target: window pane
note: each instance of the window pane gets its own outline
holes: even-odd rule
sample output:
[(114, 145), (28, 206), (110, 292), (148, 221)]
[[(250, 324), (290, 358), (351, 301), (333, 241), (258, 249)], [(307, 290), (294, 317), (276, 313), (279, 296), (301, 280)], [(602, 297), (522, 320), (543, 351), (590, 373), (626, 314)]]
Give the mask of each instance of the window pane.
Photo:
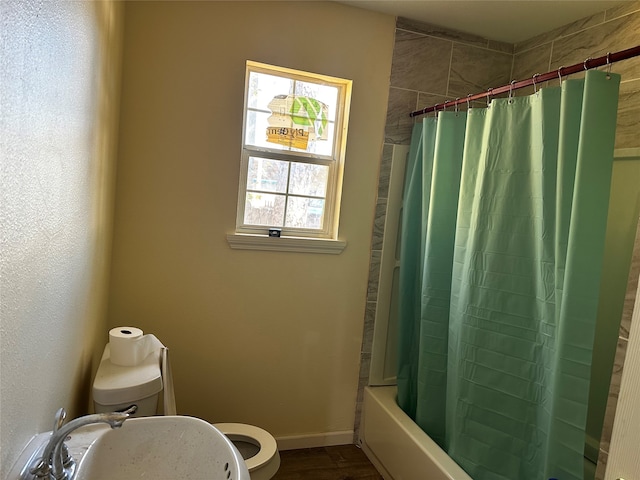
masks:
[(329, 122), (327, 126), (328, 138), (327, 140), (309, 140), (308, 144), (306, 149), (291, 148), (292, 151), (298, 151), (311, 153), (319, 155), (329, 156), (333, 156), (333, 151), (335, 128), (335, 123)]
[(286, 193), (289, 162), (262, 158), (258, 157), (249, 157), (248, 173), (247, 178), (247, 190), (258, 190), (282, 193)]
[(294, 81), (291, 79), (262, 73), (250, 72), (247, 103), (249, 107), (267, 111), (268, 109), (268, 104), (275, 95), (285, 94), (289, 94), (293, 92), (293, 87)]
[(278, 227), (283, 226), (285, 199), (285, 195), (279, 195), (251, 192), (247, 192), (246, 197), (244, 216), (244, 221), (246, 224)]
[(297, 195), (303, 195), (325, 197), (326, 191), (329, 167), (325, 165), (320, 165), (301, 163), (291, 163), (291, 174), (289, 188), (289, 193)]
[(328, 106), (328, 120), (332, 121), (336, 120), (338, 93), (338, 88), (331, 86), (323, 85), (300, 81), (296, 81), (295, 90), (295, 94), (310, 97), (322, 102)]
[(246, 116), (245, 139), (245, 144), (260, 147), (266, 147), (274, 149), (289, 150), (289, 147), (275, 143), (267, 142), (267, 127), (269, 127), (269, 121), (270, 113), (256, 112), (257, 111), (248, 110)]
[(289, 197), (287, 202), (286, 227), (297, 228), (321, 229), (323, 225), (324, 208), (325, 200), (301, 197)]

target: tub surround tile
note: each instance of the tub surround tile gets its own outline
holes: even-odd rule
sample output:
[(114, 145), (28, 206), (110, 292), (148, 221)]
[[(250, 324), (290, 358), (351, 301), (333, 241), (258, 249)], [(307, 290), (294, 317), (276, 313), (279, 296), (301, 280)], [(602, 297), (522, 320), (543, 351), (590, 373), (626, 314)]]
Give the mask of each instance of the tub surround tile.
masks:
[[(478, 101), (471, 102), (471, 108), (478, 108), (476, 109), (483, 108), (487, 108), (487, 105), (485, 100), (476, 100)], [(467, 110), (466, 106), (466, 104), (464, 109)]]
[(447, 77), (451, 56), (452, 42), (420, 34), (398, 30), (396, 33), (395, 46), (392, 63), (391, 78), (391, 85), (395, 87), (442, 94), (446, 94), (447, 84)]
[(378, 199), (388, 199), (388, 194), (390, 177), (394, 144), (390, 144), (384, 143), (383, 148), (379, 173), (378, 190)]
[[(398, 29), (419, 33), (441, 39), (473, 45), (481, 47), (487, 47), (489, 43), (487, 39), (471, 34), (464, 33), (446, 29), (446, 28), (408, 19), (403, 17), (398, 17), (396, 25)], [(494, 42), (498, 44), (502, 42)]]
[(513, 74), (512, 76), (516, 79), (530, 78), (536, 73), (547, 73), (550, 69), (550, 65), (552, 49), (552, 44), (545, 44), (530, 50), (514, 55)]
[(618, 107), (615, 148), (632, 148), (638, 146), (638, 132), (640, 132), (640, 78), (631, 81), (623, 82), (620, 86), (620, 93)]
[(387, 121), (385, 129), (385, 143), (394, 144), (409, 144), (414, 121), (408, 114), (416, 109), (418, 97), (418, 92), (391, 87), (389, 93), (387, 116)]
[(372, 242), (371, 246), (372, 250), (382, 250), (384, 231), (385, 223), (386, 219), (387, 203), (386, 199), (378, 199), (375, 210), (374, 224), (373, 229)]
[(371, 363), (371, 353), (363, 352), (362, 355), (361, 366), (359, 376), (360, 383), (364, 386), (368, 383), (369, 374)]
[[(440, 104), (452, 99), (444, 95), (439, 95), (420, 92), (418, 96), (417, 106), (416, 110), (418, 110)], [(423, 117), (416, 117), (415, 121)]]
[(607, 462), (608, 460), (608, 453), (600, 449), (599, 454), (598, 461), (594, 480), (604, 480)]
[(369, 274), (367, 297), (367, 301), (377, 301), (378, 290), (380, 269), (381, 253), (380, 251), (372, 251), (371, 256), (371, 260)]
[(622, 4), (616, 7), (614, 7), (605, 11), (605, 19), (608, 21), (631, 13), (640, 11), (640, 1), (635, 1)]
[[(628, 15), (612, 20), (555, 41), (553, 45), (553, 51), (551, 61), (551, 69), (556, 69), (563, 65), (567, 66), (580, 63), (590, 57), (594, 58), (637, 45), (638, 41), (638, 31), (640, 31), (640, 12)], [(613, 65), (612, 71), (621, 74), (624, 79), (640, 78), (640, 62), (636, 60), (619, 62)]]
[[(548, 72), (550, 69), (549, 65), (551, 56), (552, 44), (548, 43), (513, 56), (514, 60), (512, 74), (513, 79), (520, 80), (532, 78), (534, 74), (538, 73), (542, 74)], [(532, 86), (515, 91), (517, 96), (525, 96), (534, 93), (534, 87)], [(538, 89), (545, 86), (539, 85)]]
[(356, 443), (359, 437), (363, 404), (364, 390), (365, 386), (367, 386), (369, 382), (369, 378), (371, 363), (371, 353), (363, 352), (361, 355), (361, 360), (359, 374), (359, 378), (355, 412), (354, 429), (354, 443)]
[(513, 54), (514, 52), (514, 44), (503, 42), (495, 41), (490, 39), (488, 42), (487, 49), (494, 50), (506, 53)]
[(500, 52), (496, 52), (460, 44), (454, 44), (452, 57), (448, 96), (463, 98), (470, 94), (501, 86), (509, 83), (512, 64), (512, 55)]
[(365, 309), (365, 316), (364, 325), (363, 340), (361, 350), (362, 353), (372, 353), (373, 334), (374, 330), (375, 318), (377, 303), (375, 302), (367, 301)]
[(514, 52), (518, 53), (543, 44), (551, 42), (565, 36), (575, 33), (602, 23), (605, 21), (605, 12), (600, 12), (591, 16), (583, 18), (571, 23), (519, 43), (514, 46)]
[(385, 142), (390, 143), (403, 145), (409, 143), (410, 141), (413, 123), (407, 125), (401, 125), (393, 127), (387, 127), (386, 130)]
[(354, 426), (354, 443), (356, 443), (359, 436), (361, 418), (363, 402), (364, 387), (368, 385), (371, 363), (372, 348), (376, 310), (378, 304), (374, 301), (367, 301), (365, 311), (365, 315), (363, 331), (363, 339), (361, 348), (359, 376), (356, 402)]

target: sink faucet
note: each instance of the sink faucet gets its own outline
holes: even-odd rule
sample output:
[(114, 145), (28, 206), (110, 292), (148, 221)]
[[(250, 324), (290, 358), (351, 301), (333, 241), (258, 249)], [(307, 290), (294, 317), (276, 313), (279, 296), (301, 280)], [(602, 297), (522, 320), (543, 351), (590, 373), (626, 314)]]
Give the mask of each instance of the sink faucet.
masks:
[(61, 425), (65, 415), (64, 410), (60, 409), (56, 415), (56, 424), (39, 462), (29, 472), (37, 478), (47, 478), (50, 480), (69, 480), (75, 466), (75, 462), (68, 454), (64, 441), (70, 433), (80, 427), (92, 424), (101, 423), (107, 423), (113, 428), (117, 428), (121, 427), (125, 420), (131, 416), (137, 409), (137, 405), (133, 405), (122, 412), (113, 412), (88, 415), (76, 418), (65, 425)]

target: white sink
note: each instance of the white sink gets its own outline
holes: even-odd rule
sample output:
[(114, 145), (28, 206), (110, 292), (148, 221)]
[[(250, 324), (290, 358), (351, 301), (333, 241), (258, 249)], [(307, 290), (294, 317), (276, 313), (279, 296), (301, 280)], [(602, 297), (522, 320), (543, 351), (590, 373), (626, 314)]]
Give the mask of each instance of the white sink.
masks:
[[(73, 432), (67, 444), (73, 457), (79, 460), (74, 480), (129, 480), (137, 478), (195, 480), (249, 480), (249, 474), (244, 460), (228, 438), (209, 423), (197, 418), (182, 416), (160, 416), (127, 419), (120, 429), (110, 429), (106, 424), (81, 428)], [(88, 444), (88, 448), (82, 453), (83, 446)], [(97, 434), (92, 436), (91, 430)]]
[[(184, 416), (158, 416), (127, 419), (120, 428), (112, 429), (104, 423), (87, 425), (73, 430), (65, 442), (76, 464), (71, 480), (130, 480), (134, 479), (165, 480), (250, 480), (249, 472), (241, 455), (229, 439), (215, 427), (201, 419)], [(35, 436), (25, 448), (14, 466), (8, 479), (35, 480), (30, 470), (42, 456), (44, 448), (51, 436), (51, 431)]]

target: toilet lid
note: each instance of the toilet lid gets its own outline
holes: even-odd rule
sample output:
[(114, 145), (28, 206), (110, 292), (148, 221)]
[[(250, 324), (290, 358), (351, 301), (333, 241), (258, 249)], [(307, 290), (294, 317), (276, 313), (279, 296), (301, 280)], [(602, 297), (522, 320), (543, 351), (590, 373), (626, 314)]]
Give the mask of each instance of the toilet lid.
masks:
[(260, 448), (257, 454), (245, 460), (249, 473), (256, 469), (271, 461), (278, 451), (276, 441), (270, 433), (261, 428), (252, 425), (236, 423), (216, 423), (212, 425), (217, 428), (231, 440), (239, 440), (257, 444)]
[(150, 353), (138, 366), (122, 366), (110, 363), (110, 344), (106, 344), (93, 384), (93, 395), (95, 402), (101, 405), (117, 405), (130, 402), (135, 402), (157, 394), (163, 389), (162, 377), (160, 367), (160, 350)]

